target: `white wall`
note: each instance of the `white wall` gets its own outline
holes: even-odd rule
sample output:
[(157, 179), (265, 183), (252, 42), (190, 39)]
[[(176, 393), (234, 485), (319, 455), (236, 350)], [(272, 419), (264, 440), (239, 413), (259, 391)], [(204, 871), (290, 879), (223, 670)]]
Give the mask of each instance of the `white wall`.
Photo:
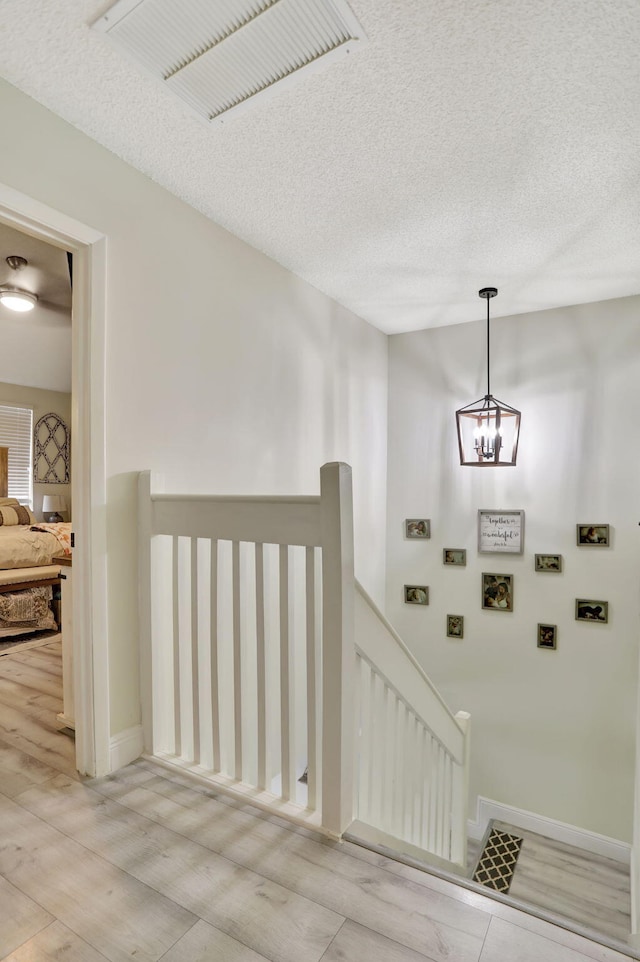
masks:
[(0, 324), (2, 340), (2, 351), (0, 355), (0, 380), (26, 386), (36, 384), (46, 389), (61, 393), (69, 391), (71, 383), (71, 325), (69, 320), (56, 311), (39, 306), (32, 313), (18, 314), (3, 308)]
[(3, 149), (0, 155), (0, 181), (43, 202), (107, 235), (106, 424), (109, 647), (112, 734), (139, 723), (135, 507), (136, 471), (149, 468), (164, 475), (166, 490), (223, 493), (319, 493), (319, 468), (326, 460), (344, 460), (353, 465), (357, 575), (377, 598), (384, 594), (384, 527), (386, 463), (387, 338), (255, 250), (247, 246), (10, 86), (0, 83), (0, 109), (3, 119)]
[[(631, 838), (639, 618), (638, 613), (640, 449), (637, 442), (638, 386), (640, 382), (640, 297), (492, 320), (492, 390), (497, 397), (523, 411), (518, 467), (481, 470), (458, 465), (454, 410), (484, 395), (486, 387), (485, 322), (391, 337), (390, 344), (387, 613), (454, 709), (472, 713), (472, 804), (478, 794), (628, 842)], [(477, 553), (477, 510), (481, 508), (525, 509), (525, 549), (522, 557)], [(514, 612), (481, 611), (482, 572), (514, 574)], [(612, 543), (610, 548), (576, 547), (576, 523), (599, 522), (611, 524)], [(609, 600), (610, 618), (608, 625), (577, 623), (573, 614), (577, 597)], [(430, 517), (433, 533), (430, 541), (405, 541), (402, 521), (408, 517)], [(413, 607), (402, 604), (403, 583), (425, 583), (431, 588), (430, 607)], [(565, 561), (562, 575), (534, 572), (535, 552), (561, 553)], [(536, 648), (537, 622), (558, 625), (557, 651)], [(445, 635), (446, 613), (465, 615), (464, 640), (451, 640)], [(443, 567), (442, 548), (467, 548), (467, 567)]]

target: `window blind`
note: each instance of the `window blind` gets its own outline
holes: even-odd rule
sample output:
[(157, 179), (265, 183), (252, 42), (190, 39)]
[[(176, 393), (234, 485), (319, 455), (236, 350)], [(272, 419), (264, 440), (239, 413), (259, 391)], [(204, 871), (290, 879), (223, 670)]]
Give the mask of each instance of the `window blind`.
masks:
[(32, 457), (33, 411), (29, 408), (0, 405), (0, 446), (8, 446), (8, 496), (16, 498), (19, 502), (33, 508)]

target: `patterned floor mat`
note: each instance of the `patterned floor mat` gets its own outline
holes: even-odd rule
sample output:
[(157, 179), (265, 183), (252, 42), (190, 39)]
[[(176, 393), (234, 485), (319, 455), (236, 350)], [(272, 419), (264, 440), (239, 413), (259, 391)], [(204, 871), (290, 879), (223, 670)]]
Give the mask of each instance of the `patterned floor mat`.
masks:
[(522, 844), (522, 838), (492, 828), (486, 843), (480, 855), (473, 874), (473, 880), (502, 893), (507, 893), (511, 884)]

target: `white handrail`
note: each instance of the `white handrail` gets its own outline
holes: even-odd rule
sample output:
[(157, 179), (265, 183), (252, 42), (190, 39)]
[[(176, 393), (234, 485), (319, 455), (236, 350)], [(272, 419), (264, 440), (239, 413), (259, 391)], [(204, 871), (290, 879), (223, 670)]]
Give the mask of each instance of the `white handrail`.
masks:
[(359, 584), (356, 593), (355, 622), (355, 646), (357, 655), (355, 756), (356, 760), (356, 820), (349, 832), (366, 840), (397, 849), (416, 857), (436, 856), (439, 861), (460, 867), (465, 866), (469, 751), (469, 715), (463, 712), (453, 715), (422, 668)]
[(464, 734), (463, 729), (422, 667), (361, 585), (356, 581), (356, 589), (370, 611), (361, 606), (356, 607), (357, 616), (355, 642), (356, 650), (376, 667), (401, 699), (405, 700), (419, 716), (428, 710), (430, 717), (421, 719), (461, 765), (464, 759)]
[[(316, 817), (327, 833), (340, 837), (352, 819), (353, 540), (350, 467), (341, 463), (324, 464), (320, 473), (321, 496), (216, 496), (152, 493), (149, 472), (139, 478), (139, 564), (142, 703), (146, 751), (207, 777), (262, 804), (306, 822)], [(308, 765), (306, 796), (297, 779)]]
[[(139, 552), (141, 677), (145, 747), (155, 757), (213, 781), (220, 788), (338, 837), (344, 833), (355, 816), (379, 837), (391, 837), (412, 854), (430, 852), (457, 864), (464, 861), (469, 736), (467, 715), (453, 715), (424, 670), (354, 577), (350, 466), (334, 462), (321, 468), (321, 496), (235, 496), (178, 495), (153, 492), (148, 471), (139, 480)], [(297, 778), (308, 765), (306, 796)], [(354, 711), (358, 719), (354, 753)]]

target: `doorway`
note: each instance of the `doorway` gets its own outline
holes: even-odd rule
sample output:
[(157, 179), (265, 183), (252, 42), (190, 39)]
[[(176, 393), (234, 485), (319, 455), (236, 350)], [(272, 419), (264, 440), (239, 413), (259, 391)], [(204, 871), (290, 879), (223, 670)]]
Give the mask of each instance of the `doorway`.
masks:
[(106, 590), (106, 557), (104, 425), (105, 236), (91, 228), (0, 183), (0, 222), (71, 254), (73, 261), (73, 280), (71, 354), (71, 436), (73, 440), (71, 483), (75, 545), (73, 551), (73, 614), (74, 636), (73, 682), (75, 697), (76, 738), (76, 768), (82, 775), (104, 775), (110, 771)]

